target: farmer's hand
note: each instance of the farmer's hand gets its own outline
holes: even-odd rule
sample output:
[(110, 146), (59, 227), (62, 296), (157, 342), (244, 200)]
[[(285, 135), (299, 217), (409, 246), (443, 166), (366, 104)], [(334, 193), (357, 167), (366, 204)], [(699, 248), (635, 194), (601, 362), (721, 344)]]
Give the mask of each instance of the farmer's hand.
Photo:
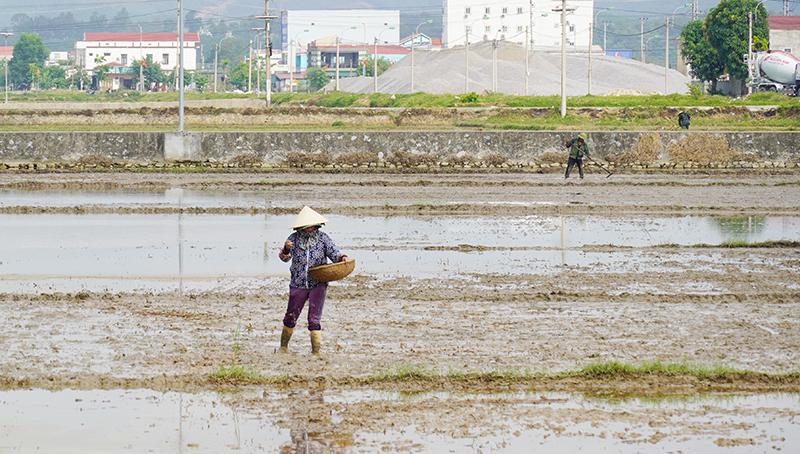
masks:
[(284, 244), (283, 250), (284, 252), (288, 252), (292, 249), (293, 245), (293, 242), (289, 240), (286, 240)]
[(345, 255), (343, 255), (339, 257), (339, 262), (344, 262), (348, 261), (348, 257)]

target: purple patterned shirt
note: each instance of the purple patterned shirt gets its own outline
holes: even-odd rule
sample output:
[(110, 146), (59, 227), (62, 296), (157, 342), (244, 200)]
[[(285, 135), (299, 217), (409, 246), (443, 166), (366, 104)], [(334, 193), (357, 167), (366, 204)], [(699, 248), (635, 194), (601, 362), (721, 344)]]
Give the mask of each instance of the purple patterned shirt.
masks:
[(342, 255), (329, 236), (325, 233), (320, 231), (318, 239), (308, 250), (303, 249), (299, 237), (299, 232), (292, 233), (288, 238), (294, 245), (290, 251), (291, 261), (290, 271), (291, 275), (290, 288), (312, 288), (320, 284), (308, 275), (308, 269), (317, 266), (326, 264), (328, 259), (332, 262), (337, 262)]

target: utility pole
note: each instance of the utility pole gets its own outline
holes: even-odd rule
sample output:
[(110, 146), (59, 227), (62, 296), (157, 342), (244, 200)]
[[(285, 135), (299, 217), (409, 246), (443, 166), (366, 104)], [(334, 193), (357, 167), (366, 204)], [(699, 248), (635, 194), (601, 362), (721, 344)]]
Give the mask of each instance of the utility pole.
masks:
[(219, 47), (219, 43), (215, 43), (214, 64), (214, 93), (217, 93), (218, 75), (218, 59)]
[(529, 90), (529, 78), (530, 74), (529, 67), (530, 63), (529, 52), (529, 48), (530, 44), (529, 37), (530, 31), (528, 27), (526, 27), (525, 53), (525, 81), (523, 95), (527, 97)]
[(529, 0), (529, 24), (528, 26), (529, 34), (530, 35), (526, 34), (526, 41), (529, 40), (530, 49), (534, 49), (533, 48), (534, 14), (534, 0)]
[(142, 47), (142, 43), (143, 39), (142, 37), (143, 33), (141, 25), (138, 25), (140, 33), (139, 47), (140, 51), (139, 60), (139, 91), (140, 93), (144, 91), (144, 84), (143, 71), (144, 59)]
[(415, 66), (415, 55), (414, 48), (415, 50), (414, 40), (417, 38), (412, 36), (411, 47), (411, 64), (410, 85), (411, 87), (409, 92), (414, 93), (415, 89), (414, 64)]
[[(560, 12), (561, 16), (560, 20), (561, 22), (561, 116), (562, 118), (566, 116), (567, 109), (566, 86), (566, 38), (566, 19), (567, 9), (566, 0), (562, 0), (560, 7), (553, 9), (554, 12)], [(574, 11), (573, 7), (570, 11)]]
[(492, 93), (496, 93), (498, 88), (497, 77), (497, 57), (498, 41), (496, 38), (493, 40), (492, 53)]
[(607, 28), (608, 22), (604, 22), (603, 25), (603, 51), (605, 55), (607, 51)]
[(270, 34), (271, 30), (270, 25), (270, 20), (277, 18), (269, 15), (269, 0), (264, 0), (264, 15), (254, 17), (257, 19), (263, 19), (265, 22), (265, 43), (266, 65), (267, 72), (266, 73), (266, 94), (265, 98), (267, 107), (271, 106), (272, 100), (272, 87), (271, 82), (272, 78), (271, 65), (271, 39)]
[(184, 54), (183, 50), (184, 46), (184, 29), (183, 7), (182, 0), (178, 0), (178, 73), (178, 82), (177, 86), (179, 91), (179, 120), (178, 133), (184, 133), (185, 117), (184, 68), (184, 64), (183, 60)]
[(252, 67), (253, 47), (253, 43), (252, 38), (249, 42), (248, 65), (248, 93), (252, 93)]
[(645, 55), (645, 50), (644, 29), (644, 24), (647, 19), (648, 18), (642, 17), (640, 19), (640, 60), (644, 63), (646, 58)]
[(377, 58), (378, 52), (378, 39), (376, 36), (374, 39), (373, 63), (373, 92), (376, 93), (378, 92), (378, 74), (377, 76), (378, 70)]
[[(336, 41), (336, 51), (335, 74), (335, 90), (339, 92), (340, 86), (340, 39), (337, 34)], [(412, 75), (413, 73), (413, 58), (412, 60)], [(413, 56), (413, 47), (412, 49), (412, 58)]]
[(465, 51), (465, 83), (464, 94), (469, 93), (469, 58), (470, 36), (470, 28), (468, 25), (466, 28)]
[[(9, 89), (8, 82), (9, 84), (8, 77), (8, 62), (9, 58), (7, 56), (4, 60), (4, 88), (5, 96), (4, 103), (7, 104), (8, 102)], [(5, 47), (8, 47), (8, 38), (14, 34), (10, 32), (0, 32), (0, 36), (4, 36), (4, 43)]]
[(288, 60), (289, 58), (288, 66), (290, 79), (289, 80), (289, 89), (290, 93), (294, 93), (294, 73), (295, 67), (294, 46), (295, 42), (294, 40), (290, 40), (288, 48)]
[(747, 86), (748, 88), (748, 95), (752, 94), (752, 84), (751, 84), (754, 74), (752, 58), (753, 52), (753, 13), (749, 11), (748, 16), (748, 52), (747, 57), (748, 73), (750, 81), (749, 80)]
[(272, 97), (272, 91), (271, 52), (272, 47), (271, 40), (271, 31), (269, 9), (269, 0), (265, 0), (264, 21), (265, 19), (265, 42), (266, 64), (266, 103), (267, 107), (271, 107)]
[(261, 79), (261, 64), (259, 55), (260, 53), (260, 32), (264, 30), (261, 28), (251, 28), (251, 30), (256, 32), (256, 53), (255, 51), (256, 59), (256, 87), (255, 92), (257, 96), (260, 95)]
[(668, 92), (668, 82), (669, 60), (669, 54), (670, 48), (669, 44), (670, 34), (670, 19), (668, 16), (666, 19), (665, 50), (665, 55), (664, 92), (665, 96)]
[(415, 90), (415, 78), (414, 74), (415, 56), (415, 43), (418, 38), (419, 40), (419, 30), (421, 26), (432, 23), (432, 20), (429, 19), (421, 23), (416, 26), (415, 33), (412, 37), (411, 46), (411, 92), (413, 93)]
[(589, 34), (588, 57), (588, 85), (587, 94), (591, 96), (592, 88), (592, 52), (593, 30), (594, 24), (590, 23), (589, 26)]
[(783, 15), (785, 16), (789, 16), (789, 5), (790, 1), (788, 0), (784, 0), (783, 3)]

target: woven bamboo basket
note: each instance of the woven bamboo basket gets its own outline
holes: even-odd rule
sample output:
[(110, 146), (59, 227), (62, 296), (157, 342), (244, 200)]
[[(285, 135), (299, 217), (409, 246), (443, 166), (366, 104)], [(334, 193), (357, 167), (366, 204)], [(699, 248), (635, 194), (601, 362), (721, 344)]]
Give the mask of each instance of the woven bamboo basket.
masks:
[(309, 269), (309, 273), (313, 279), (319, 282), (328, 282), (340, 280), (351, 274), (355, 267), (355, 260), (351, 259), (346, 261), (328, 264), (315, 267)]

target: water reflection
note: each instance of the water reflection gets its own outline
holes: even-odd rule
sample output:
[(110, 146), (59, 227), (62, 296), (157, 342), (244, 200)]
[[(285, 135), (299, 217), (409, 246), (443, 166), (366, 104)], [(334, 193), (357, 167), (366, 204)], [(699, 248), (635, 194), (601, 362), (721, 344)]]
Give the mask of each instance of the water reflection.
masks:
[(163, 393), (149, 390), (65, 391), (24, 390), (0, 391), (0, 451), (9, 453), (28, 452), (226, 452), (230, 451), (300, 453), (346, 452), (377, 452), (402, 446), (416, 452), (471, 451), (498, 452), (530, 452), (537, 448), (553, 452), (640, 452), (643, 445), (662, 452), (713, 452), (736, 445), (750, 452), (786, 448), (800, 444), (800, 396), (793, 394), (696, 395), (676, 398), (643, 398), (607, 399), (568, 393), (533, 392), (477, 393), (428, 392), (408, 394), (368, 389), (336, 390), (312, 383), (306, 390), (245, 389), (234, 393)]

